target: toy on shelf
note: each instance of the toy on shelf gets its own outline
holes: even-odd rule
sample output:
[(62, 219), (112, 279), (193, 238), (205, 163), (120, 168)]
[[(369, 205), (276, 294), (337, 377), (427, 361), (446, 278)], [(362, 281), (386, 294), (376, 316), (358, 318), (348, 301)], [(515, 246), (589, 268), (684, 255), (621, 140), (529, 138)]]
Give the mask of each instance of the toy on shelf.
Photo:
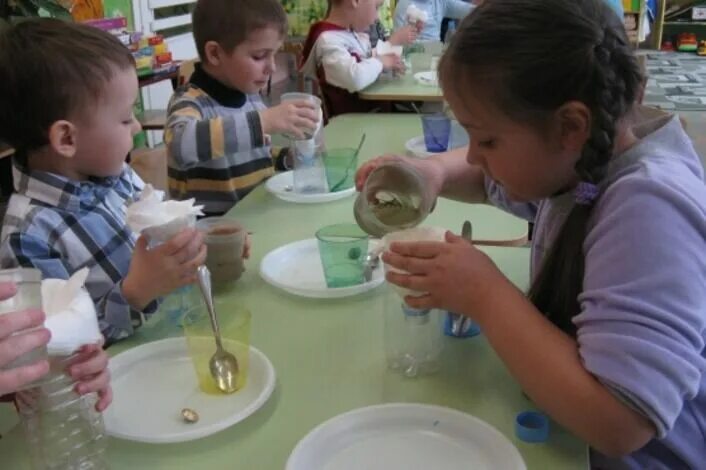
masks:
[(699, 45), (697, 49), (697, 55), (702, 56), (706, 56), (706, 40), (703, 40), (699, 42)]
[(130, 49), (135, 59), (138, 77), (174, 72), (178, 67), (178, 63), (174, 60), (162, 35), (144, 36), (139, 32), (132, 32), (127, 29), (127, 19), (122, 17), (86, 21), (85, 23), (108, 32), (118, 38), (124, 45)]
[(695, 33), (682, 33), (678, 35), (677, 44), (677, 50), (681, 52), (693, 52), (697, 51), (697, 41)]
[(141, 37), (128, 45), (131, 50), (135, 58), (138, 76), (143, 76), (152, 74), (167, 73), (174, 71), (178, 65), (173, 59), (172, 54), (168, 49), (168, 46), (161, 35), (153, 35), (155, 36)]

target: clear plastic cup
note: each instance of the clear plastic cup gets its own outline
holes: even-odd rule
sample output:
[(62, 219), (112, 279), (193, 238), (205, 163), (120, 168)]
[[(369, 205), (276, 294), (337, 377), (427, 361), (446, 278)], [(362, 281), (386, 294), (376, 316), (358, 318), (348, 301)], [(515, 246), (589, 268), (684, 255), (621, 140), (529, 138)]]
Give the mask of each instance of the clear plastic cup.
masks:
[(218, 284), (238, 281), (244, 271), (243, 253), (247, 237), (247, 233), (243, 226), (232, 219), (224, 217), (208, 217), (198, 221), (196, 227), (205, 234), (205, 242), (208, 248), (206, 265), (211, 273), (212, 283)]
[(357, 226), (353, 224), (338, 224), (321, 228), (316, 233), (317, 240), (326, 283), (329, 288), (347, 287), (364, 283), (365, 260), (368, 250), (368, 236)]
[[(13, 312), (31, 309), (42, 310), (41, 291), (41, 272), (33, 268), (15, 268), (11, 269), (0, 270), (0, 283), (14, 283), (17, 289), (17, 293), (13, 297), (0, 301), (0, 315), (7, 314)], [(20, 356), (8, 364), (0, 368), (0, 370), (7, 370), (31, 364), (47, 358), (47, 351), (46, 346), (41, 346)], [(38, 329), (38, 327), (14, 333), (17, 335), (21, 335)], [(24, 388), (30, 388), (36, 385), (37, 382), (26, 385)]]
[[(308, 101), (314, 104), (318, 111), (321, 109), (322, 102), (321, 102), (320, 98), (312, 94), (305, 93), (299, 92), (290, 92), (282, 94), (280, 99), (282, 103), (288, 101), (301, 100)], [(294, 136), (289, 135), (285, 134), (285, 136), (293, 140), (308, 140), (314, 138), (314, 133), (308, 132), (305, 135), (304, 139), (299, 139)]]
[(421, 117), (425, 144), (428, 152), (442, 152), (447, 151), (451, 133), (451, 122), (449, 118), (442, 114), (434, 114), (430, 115), (424, 115)]

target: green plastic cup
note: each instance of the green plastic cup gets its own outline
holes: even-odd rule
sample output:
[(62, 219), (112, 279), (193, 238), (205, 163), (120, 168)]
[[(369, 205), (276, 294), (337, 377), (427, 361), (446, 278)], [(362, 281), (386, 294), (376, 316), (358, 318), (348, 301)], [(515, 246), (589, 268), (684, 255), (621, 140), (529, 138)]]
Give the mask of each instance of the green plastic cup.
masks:
[(357, 153), (355, 148), (337, 148), (328, 150), (324, 154), (324, 163), (329, 190), (331, 192), (337, 192), (346, 190), (352, 188), (355, 182), (355, 175), (357, 168)]
[(318, 241), (319, 251), (327, 287), (334, 288), (347, 287), (362, 284), (364, 280), (364, 264), (368, 249), (368, 235), (355, 224), (338, 224), (321, 228), (315, 233)]

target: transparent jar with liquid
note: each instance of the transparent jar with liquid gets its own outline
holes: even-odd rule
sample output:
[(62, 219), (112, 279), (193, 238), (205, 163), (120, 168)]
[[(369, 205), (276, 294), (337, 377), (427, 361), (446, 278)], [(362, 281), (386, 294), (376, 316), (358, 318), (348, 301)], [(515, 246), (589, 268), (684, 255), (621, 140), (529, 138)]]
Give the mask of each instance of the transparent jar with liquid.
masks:
[(410, 378), (433, 373), (439, 369), (440, 357), (443, 347), (443, 338), (441, 325), (443, 316), (441, 311), (434, 309), (421, 310), (412, 308), (407, 305), (396, 295), (388, 295), (385, 311), (385, 328), (384, 332), (386, 360), (389, 368), (398, 371)]
[(102, 414), (95, 409), (98, 396), (94, 393), (81, 396), (75, 392), (76, 382), (64, 372), (73, 356), (50, 357), (50, 373), (39, 385), (16, 394), (16, 402), (24, 432), (33, 470), (101, 470), (109, 468), (105, 459), (106, 439)]
[(413, 167), (405, 162), (392, 162), (382, 163), (370, 173), (354, 204), (354, 215), (357, 223), (365, 232), (375, 237), (381, 237), (388, 233), (415, 227), (421, 223), (431, 212), (435, 204), (435, 197), (429, 189), (422, 175)]
[[(0, 316), (13, 312), (31, 309), (41, 309), (41, 271), (31, 268), (16, 268), (0, 270), (0, 282), (4, 283), (10, 282), (15, 284), (17, 291), (15, 295), (7, 299), (0, 301)], [(11, 362), (0, 368), (0, 370), (8, 370), (23, 366), (32, 364), (40, 360), (47, 358), (47, 351), (46, 346), (42, 346), (26, 353)], [(15, 335), (27, 334), (37, 328), (15, 332)], [(38, 381), (27, 385), (23, 388), (29, 388), (40, 382)]]

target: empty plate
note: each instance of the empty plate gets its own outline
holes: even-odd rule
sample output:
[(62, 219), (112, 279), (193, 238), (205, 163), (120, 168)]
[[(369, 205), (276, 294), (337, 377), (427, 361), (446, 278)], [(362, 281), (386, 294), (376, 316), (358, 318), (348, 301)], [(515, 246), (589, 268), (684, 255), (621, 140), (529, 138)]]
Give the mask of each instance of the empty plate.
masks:
[(318, 243), (316, 239), (309, 239), (292, 243), (273, 250), (264, 257), (260, 266), (261, 277), (270, 284), (298, 296), (314, 298), (337, 298), (355, 295), (374, 289), (384, 282), (384, 275), (381, 264), (373, 271), (372, 280), (355, 286), (335, 288), (327, 288), (319, 253)]
[(336, 192), (318, 193), (307, 194), (294, 192), (293, 185), (293, 171), (279, 173), (267, 180), (265, 184), (266, 190), (284, 201), (299, 203), (321, 203), (333, 201), (345, 198), (355, 194), (355, 187)]
[(386, 404), (358, 409), (335, 417), (318, 426), (299, 442), (288, 459), (285, 470), (430, 470), (496, 470), (525, 470), (526, 466), (519, 452), (509, 440), (493, 427), (481, 420), (465, 413), (444, 407), (416, 404)]

